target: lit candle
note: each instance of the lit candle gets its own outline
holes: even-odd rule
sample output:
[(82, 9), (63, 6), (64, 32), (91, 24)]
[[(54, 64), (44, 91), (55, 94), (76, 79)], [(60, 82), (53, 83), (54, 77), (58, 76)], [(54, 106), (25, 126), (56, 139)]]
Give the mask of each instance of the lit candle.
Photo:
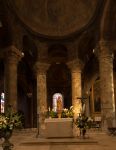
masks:
[(50, 113), (50, 106), (48, 109)]

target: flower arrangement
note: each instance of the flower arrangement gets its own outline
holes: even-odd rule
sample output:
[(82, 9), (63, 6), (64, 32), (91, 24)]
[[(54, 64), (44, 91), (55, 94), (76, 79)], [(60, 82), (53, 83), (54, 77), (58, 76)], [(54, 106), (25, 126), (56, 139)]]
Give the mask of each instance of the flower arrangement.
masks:
[(22, 115), (17, 112), (16, 113), (14, 112), (13, 111), (11, 106), (9, 106), (8, 105), (7, 110), (5, 113), (0, 113), (0, 138), (4, 137), (2, 138), (5, 138), (10, 132), (10, 136), (14, 128), (18, 128), (22, 127)]
[(75, 122), (75, 123), (78, 129), (79, 127), (80, 131), (80, 137), (81, 135), (84, 139), (85, 138), (86, 130), (91, 128), (92, 127), (92, 123), (94, 121), (89, 117), (87, 117), (83, 112), (81, 115), (80, 113)]
[(75, 122), (75, 124), (76, 124), (78, 128), (82, 129), (86, 129), (84, 130), (89, 129), (90, 129), (92, 125), (93, 120), (89, 117), (87, 117), (83, 112), (81, 115), (80, 113)]
[(74, 112), (73, 106), (71, 106), (70, 109), (65, 109), (67, 108), (63, 109), (63, 110), (61, 114), (61, 117), (64, 118), (73, 118)]
[(59, 117), (57, 116), (57, 112), (52, 109), (52, 110), (48, 112), (48, 117), (55, 118)]
[[(73, 118), (74, 113), (73, 106), (71, 106), (70, 109), (64, 108), (61, 113), (61, 118)], [(49, 108), (48, 115), (46, 116), (53, 118), (58, 118), (58, 112), (53, 110), (52, 108), (51, 112)]]

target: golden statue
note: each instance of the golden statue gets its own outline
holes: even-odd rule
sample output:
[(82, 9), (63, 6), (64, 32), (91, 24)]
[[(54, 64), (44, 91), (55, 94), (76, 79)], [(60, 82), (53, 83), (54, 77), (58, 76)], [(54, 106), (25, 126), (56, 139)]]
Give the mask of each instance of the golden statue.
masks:
[(58, 118), (61, 118), (61, 114), (63, 105), (62, 104), (62, 100), (60, 96), (59, 96), (57, 100), (57, 108)]

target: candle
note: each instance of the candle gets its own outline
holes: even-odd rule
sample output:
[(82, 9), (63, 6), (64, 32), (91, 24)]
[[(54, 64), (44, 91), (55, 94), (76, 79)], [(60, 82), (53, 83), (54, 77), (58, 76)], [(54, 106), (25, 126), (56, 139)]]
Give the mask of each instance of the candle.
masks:
[(50, 113), (50, 106), (48, 109)]

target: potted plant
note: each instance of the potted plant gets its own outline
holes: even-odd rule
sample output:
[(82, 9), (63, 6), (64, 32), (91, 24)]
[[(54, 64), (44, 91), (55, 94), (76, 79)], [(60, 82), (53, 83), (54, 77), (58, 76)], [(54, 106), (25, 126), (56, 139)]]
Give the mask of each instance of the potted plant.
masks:
[(13, 112), (13, 110), (11, 106), (9, 105), (7, 108), (5, 113), (0, 113), (0, 138), (4, 138), (4, 143), (2, 145), (4, 150), (9, 149), (14, 145), (10, 143), (9, 140), (9, 139), (12, 135), (13, 131), (15, 128), (19, 128), (22, 127), (22, 116), (21, 114), (17, 112)]
[(61, 117), (64, 118), (73, 118), (74, 114), (73, 106), (71, 106), (70, 109), (65, 108), (65, 110), (64, 108), (61, 114)]
[(92, 120), (89, 116), (88, 118), (83, 112), (81, 115), (80, 113), (75, 122), (75, 123), (78, 129), (79, 127), (80, 131), (80, 137), (81, 135), (84, 139), (86, 132), (86, 130), (91, 128), (92, 124)]

